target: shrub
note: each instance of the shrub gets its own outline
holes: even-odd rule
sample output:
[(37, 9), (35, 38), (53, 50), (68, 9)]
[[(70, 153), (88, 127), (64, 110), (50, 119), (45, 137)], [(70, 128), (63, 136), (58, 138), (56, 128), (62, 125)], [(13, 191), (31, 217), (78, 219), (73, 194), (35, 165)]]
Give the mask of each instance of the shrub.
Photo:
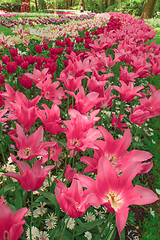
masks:
[(0, 4), (0, 9), (2, 10), (6, 10), (8, 12), (20, 12), (21, 8), (21, 4), (19, 3), (9, 3), (3, 2), (1, 3)]

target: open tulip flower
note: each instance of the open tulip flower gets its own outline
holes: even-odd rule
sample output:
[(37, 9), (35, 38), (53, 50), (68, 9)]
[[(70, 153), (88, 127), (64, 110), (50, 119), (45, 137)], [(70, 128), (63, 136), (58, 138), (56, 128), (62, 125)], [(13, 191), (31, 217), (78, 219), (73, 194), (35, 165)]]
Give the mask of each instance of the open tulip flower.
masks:
[(49, 171), (55, 167), (54, 165), (45, 166), (44, 168), (41, 168), (42, 162), (43, 161), (42, 159), (35, 161), (35, 162), (32, 168), (25, 162), (20, 161), (16, 160), (15, 156), (11, 154), (11, 156), (14, 162), (16, 162), (18, 166), (21, 173), (21, 175), (20, 175), (17, 173), (13, 172), (5, 173), (4, 175), (17, 179), (21, 185), (23, 189), (24, 189), (27, 191), (35, 191), (39, 189), (41, 187), (47, 176)]
[(27, 212), (29, 210), (25, 207), (20, 209), (13, 214), (10, 208), (5, 204), (4, 203), (4, 199), (5, 198), (1, 197), (0, 202), (0, 239), (3, 240), (18, 240), (23, 232), (23, 227), (21, 227), (25, 224), (25, 220), (23, 220), (23, 218)]
[(23, 159), (29, 161), (27, 160), (31, 160), (33, 158), (40, 156), (46, 156), (48, 153), (44, 148), (48, 146), (50, 146), (51, 143), (47, 142), (45, 143), (41, 142), (43, 141), (43, 127), (41, 126), (38, 128), (36, 132), (32, 134), (27, 138), (21, 127), (17, 122), (16, 125), (16, 132), (18, 136), (18, 137), (13, 136), (15, 135), (10, 135), (10, 136), (15, 142), (18, 149), (18, 156)]
[(89, 190), (91, 194), (89, 194), (87, 199), (88, 203), (93, 206), (97, 206), (102, 205), (106, 207), (108, 212), (115, 212), (116, 216), (116, 222), (119, 234), (120, 234), (124, 227), (127, 220), (129, 210), (128, 206), (132, 204), (136, 205), (140, 205), (149, 204), (154, 202), (158, 200), (157, 195), (149, 189), (143, 187), (138, 185), (134, 186), (132, 184), (132, 180), (137, 174), (140, 170), (140, 164), (130, 164), (128, 168), (125, 169), (121, 175), (118, 175), (115, 170), (112, 166), (107, 157), (102, 156), (98, 163), (98, 171), (96, 180), (84, 175), (80, 174), (76, 174), (75, 177), (76, 179), (80, 180), (81, 185)]
[(67, 213), (70, 217), (75, 218), (77, 218), (81, 216), (85, 213), (86, 210), (90, 205), (87, 200), (89, 191), (87, 190), (83, 191), (82, 185), (81, 184), (79, 180), (74, 179), (69, 189), (67, 188), (65, 184), (58, 180), (57, 181), (56, 179), (57, 183), (55, 190), (56, 198), (63, 211)]

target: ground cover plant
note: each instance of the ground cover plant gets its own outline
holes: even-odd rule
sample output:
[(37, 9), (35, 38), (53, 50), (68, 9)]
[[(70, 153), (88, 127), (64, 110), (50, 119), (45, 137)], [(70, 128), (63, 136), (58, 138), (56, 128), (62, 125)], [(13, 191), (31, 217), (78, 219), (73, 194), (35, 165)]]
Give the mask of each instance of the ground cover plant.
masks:
[[(155, 142), (153, 130), (149, 124), (150, 119), (155, 120), (160, 114), (160, 92), (153, 84), (153, 80), (160, 75), (159, 46), (154, 42), (148, 43), (156, 34), (153, 28), (149, 26), (142, 20), (138, 20), (130, 15), (109, 12), (109, 14), (98, 14), (93, 19), (57, 26), (51, 25), (47, 28), (35, 28), (24, 29), (15, 26), (12, 32), (16, 35), (8, 36), (1, 34), (0, 43), (0, 81), (1, 87), (0, 98), (1, 108), (0, 113), (1, 129), (1, 136), (0, 147), (1, 151), (0, 200), (0, 239), (100, 239), (126, 239), (137, 239), (141, 237), (138, 229), (134, 228), (137, 205), (147, 205), (157, 201), (159, 192), (158, 185), (156, 190), (146, 183), (145, 176), (150, 176), (150, 170), (157, 166), (157, 161), (153, 158)], [(146, 140), (150, 144), (150, 148), (146, 150)], [(149, 206), (153, 215), (152, 205)], [(8, 219), (12, 219), (9, 225)]]

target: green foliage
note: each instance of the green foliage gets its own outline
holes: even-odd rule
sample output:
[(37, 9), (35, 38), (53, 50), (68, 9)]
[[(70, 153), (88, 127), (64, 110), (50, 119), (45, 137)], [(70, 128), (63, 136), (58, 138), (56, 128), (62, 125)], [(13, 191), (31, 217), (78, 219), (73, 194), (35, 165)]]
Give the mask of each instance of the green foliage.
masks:
[(122, 1), (116, 1), (116, 3), (108, 7), (107, 10), (108, 11), (120, 12), (122, 13), (131, 14), (133, 16), (141, 16), (144, 6), (145, 2), (145, 0), (131, 0), (129, 1), (126, 0)]
[(4, 2), (0, 3), (0, 9), (2, 10), (6, 10), (8, 12), (20, 12), (21, 8), (21, 4), (19, 3), (17, 3), (13, 2), (15, 3), (7, 2)]
[(39, 10), (45, 10), (47, 6), (45, 1), (43, 0), (38, 0)]

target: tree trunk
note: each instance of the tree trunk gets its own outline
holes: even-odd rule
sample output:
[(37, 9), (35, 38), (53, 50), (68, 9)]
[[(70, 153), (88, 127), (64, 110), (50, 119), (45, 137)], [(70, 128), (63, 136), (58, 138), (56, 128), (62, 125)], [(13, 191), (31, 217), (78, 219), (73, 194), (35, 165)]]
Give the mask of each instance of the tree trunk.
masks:
[(105, 8), (109, 7), (108, 6), (108, 0), (105, 0)]
[(36, 11), (38, 11), (38, 5), (37, 0), (35, 0)]
[(83, 5), (83, 8), (85, 11), (85, 7), (84, 0), (81, 0), (81, 4)]
[(157, 0), (148, 0), (144, 7), (141, 17), (141, 19), (147, 19), (152, 18), (155, 5)]
[(65, 0), (66, 5), (65, 3), (66, 7), (67, 10), (69, 6), (69, 4), (68, 0)]

